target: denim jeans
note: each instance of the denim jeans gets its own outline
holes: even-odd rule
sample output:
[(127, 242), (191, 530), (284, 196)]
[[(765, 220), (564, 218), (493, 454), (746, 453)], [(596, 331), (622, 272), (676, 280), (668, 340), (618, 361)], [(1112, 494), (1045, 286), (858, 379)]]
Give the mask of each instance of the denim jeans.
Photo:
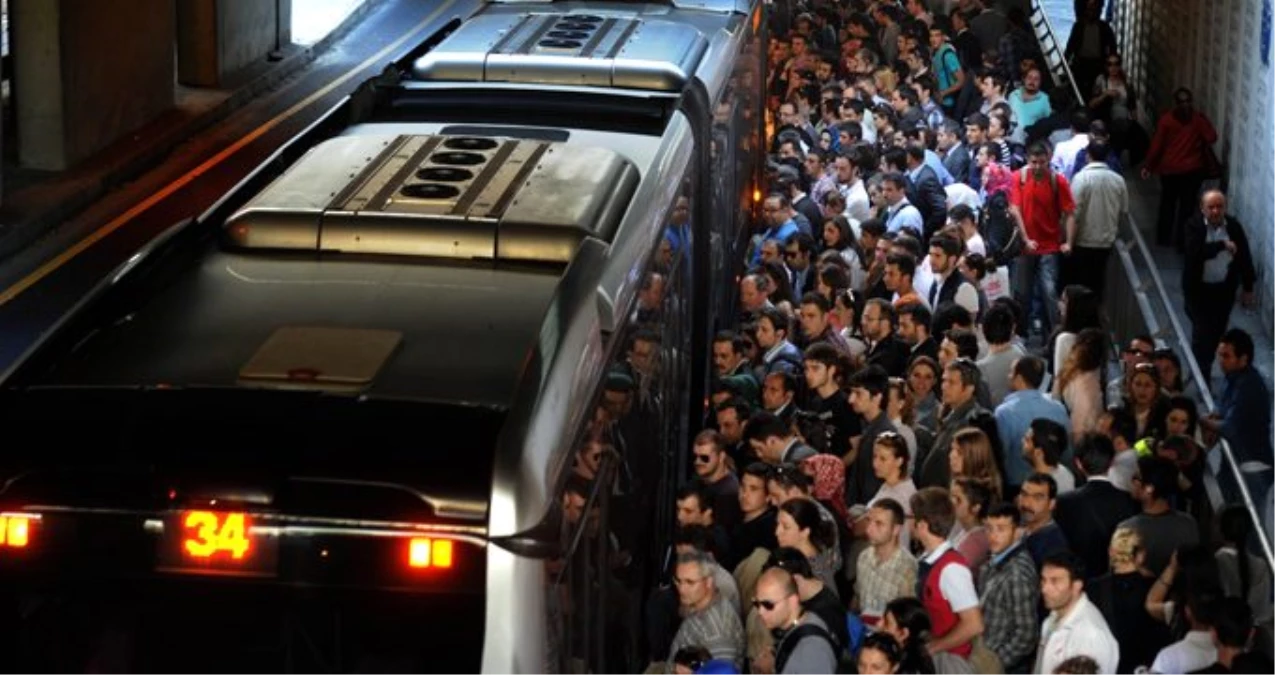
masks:
[[(1015, 259), (1011, 267), (1011, 282), (1014, 298), (1021, 304), (1031, 322), (1032, 299), (1037, 297), (1044, 311), (1042, 319), (1042, 334), (1048, 336), (1058, 322), (1057, 289), (1060, 271), (1060, 253), (1044, 254), (1045, 255), (1024, 254)], [(1020, 333), (1026, 334), (1029, 327), (1020, 327)]]

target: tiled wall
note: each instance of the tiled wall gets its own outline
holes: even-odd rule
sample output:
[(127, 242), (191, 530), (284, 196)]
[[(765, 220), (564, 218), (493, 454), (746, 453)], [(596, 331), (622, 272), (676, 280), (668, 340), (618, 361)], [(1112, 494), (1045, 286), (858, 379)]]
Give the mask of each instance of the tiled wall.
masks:
[(1149, 132), (1154, 129), (1154, 119), (1171, 104), (1173, 90), (1182, 85), (1194, 89), (1197, 106), (1214, 121), (1221, 137), (1216, 149), (1228, 168), (1231, 212), (1244, 223), (1256, 257), (1263, 324), (1269, 332), (1275, 320), (1275, 298), (1272, 293), (1275, 265), (1275, 81), (1270, 63), (1275, 60), (1268, 41), (1265, 64), (1262, 52), (1262, 9), (1275, 0), (1117, 0), (1113, 8), (1113, 21), (1129, 73), (1142, 98), (1142, 118)]

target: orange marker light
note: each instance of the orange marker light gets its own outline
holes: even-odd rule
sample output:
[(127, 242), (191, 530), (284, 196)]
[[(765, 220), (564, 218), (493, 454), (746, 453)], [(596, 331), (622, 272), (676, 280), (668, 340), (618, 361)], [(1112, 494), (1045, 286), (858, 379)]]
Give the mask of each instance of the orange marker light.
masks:
[(7, 534), (7, 546), (15, 548), (23, 548), (27, 546), (29, 542), (30, 530), (30, 523), (29, 519), (23, 518), (9, 518), (6, 526)]
[(453, 541), (444, 539), (434, 541), (433, 552), (433, 565), (438, 568), (449, 569), (453, 566)]
[(450, 569), (454, 562), (454, 546), (451, 540), (446, 539), (412, 538), (409, 543), (409, 567), (421, 569), (430, 568)]
[(32, 522), (35, 518), (22, 515), (7, 514), (0, 517), (0, 547), (15, 548), (25, 548), (30, 544)]

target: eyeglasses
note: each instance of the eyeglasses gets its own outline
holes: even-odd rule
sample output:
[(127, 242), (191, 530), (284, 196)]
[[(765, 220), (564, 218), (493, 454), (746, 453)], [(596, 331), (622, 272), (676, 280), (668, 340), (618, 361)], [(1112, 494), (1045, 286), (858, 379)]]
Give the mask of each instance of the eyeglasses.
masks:
[(711, 462), (713, 458), (711, 454), (704, 454), (694, 453), (694, 461), (699, 464), (707, 464)]
[(751, 604), (753, 608), (757, 609), (760, 611), (773, 611), (778, 606), (780, 601), (770, 600), (753, 600)]

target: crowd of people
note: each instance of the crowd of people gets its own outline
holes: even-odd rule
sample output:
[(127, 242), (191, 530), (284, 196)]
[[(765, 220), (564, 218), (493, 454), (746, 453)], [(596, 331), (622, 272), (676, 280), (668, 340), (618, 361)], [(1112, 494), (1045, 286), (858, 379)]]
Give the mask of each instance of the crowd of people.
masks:
[[(677, 529), (666, 565), (667, 583), (644, 602), (645, 635), (652, 672), (891, 673), (1270, 672), (1271, 572), (1249, 547), (1253, 524), (1243, 507), (1214, 512), (1204, 491), (1205, 458), (1218, 435), (1243, 434), (1254, 456), (1270, 458), (1270, 412), (1241, 402), (1204, 417), (1184, 384), (1181, 357), (1142, 335), (1127, 342), (1114, 369), (1103, 307), (1106, 262), (1129, 199), (1121, 168), (1142, 162), (1142, 149), (1130, 141), (1132, 97), (1113, 40), (1107, 40), (1091, 1), (1073, 48), (1085, 57), (1085, 87), (1096, 95), (1062, 109), (1020, 3), (973, 0), (817, 0), (773, 3), (767, 80), (770, 186), (739, 290), (740, 322), (715, 337), (711, 410), (693, 447), (695, 480), (677, 491)], [(1216, 354), (1228, 381), (1265, 388), (1252, 374), (1253, 340), (1234, 328), (1197, 347)], [(1227, 278), (1240, 257), (1224, 242), (1227, 257), (1205, 263), (1214, 278)], [(1169, 224), (1168, 241), (1191, 229), (1189, 212)], [(1165, 139), (1156, 138), (1146, 160), (1164, 163)], [(1253, 485), (1266, 495), (1268, 472)]]

